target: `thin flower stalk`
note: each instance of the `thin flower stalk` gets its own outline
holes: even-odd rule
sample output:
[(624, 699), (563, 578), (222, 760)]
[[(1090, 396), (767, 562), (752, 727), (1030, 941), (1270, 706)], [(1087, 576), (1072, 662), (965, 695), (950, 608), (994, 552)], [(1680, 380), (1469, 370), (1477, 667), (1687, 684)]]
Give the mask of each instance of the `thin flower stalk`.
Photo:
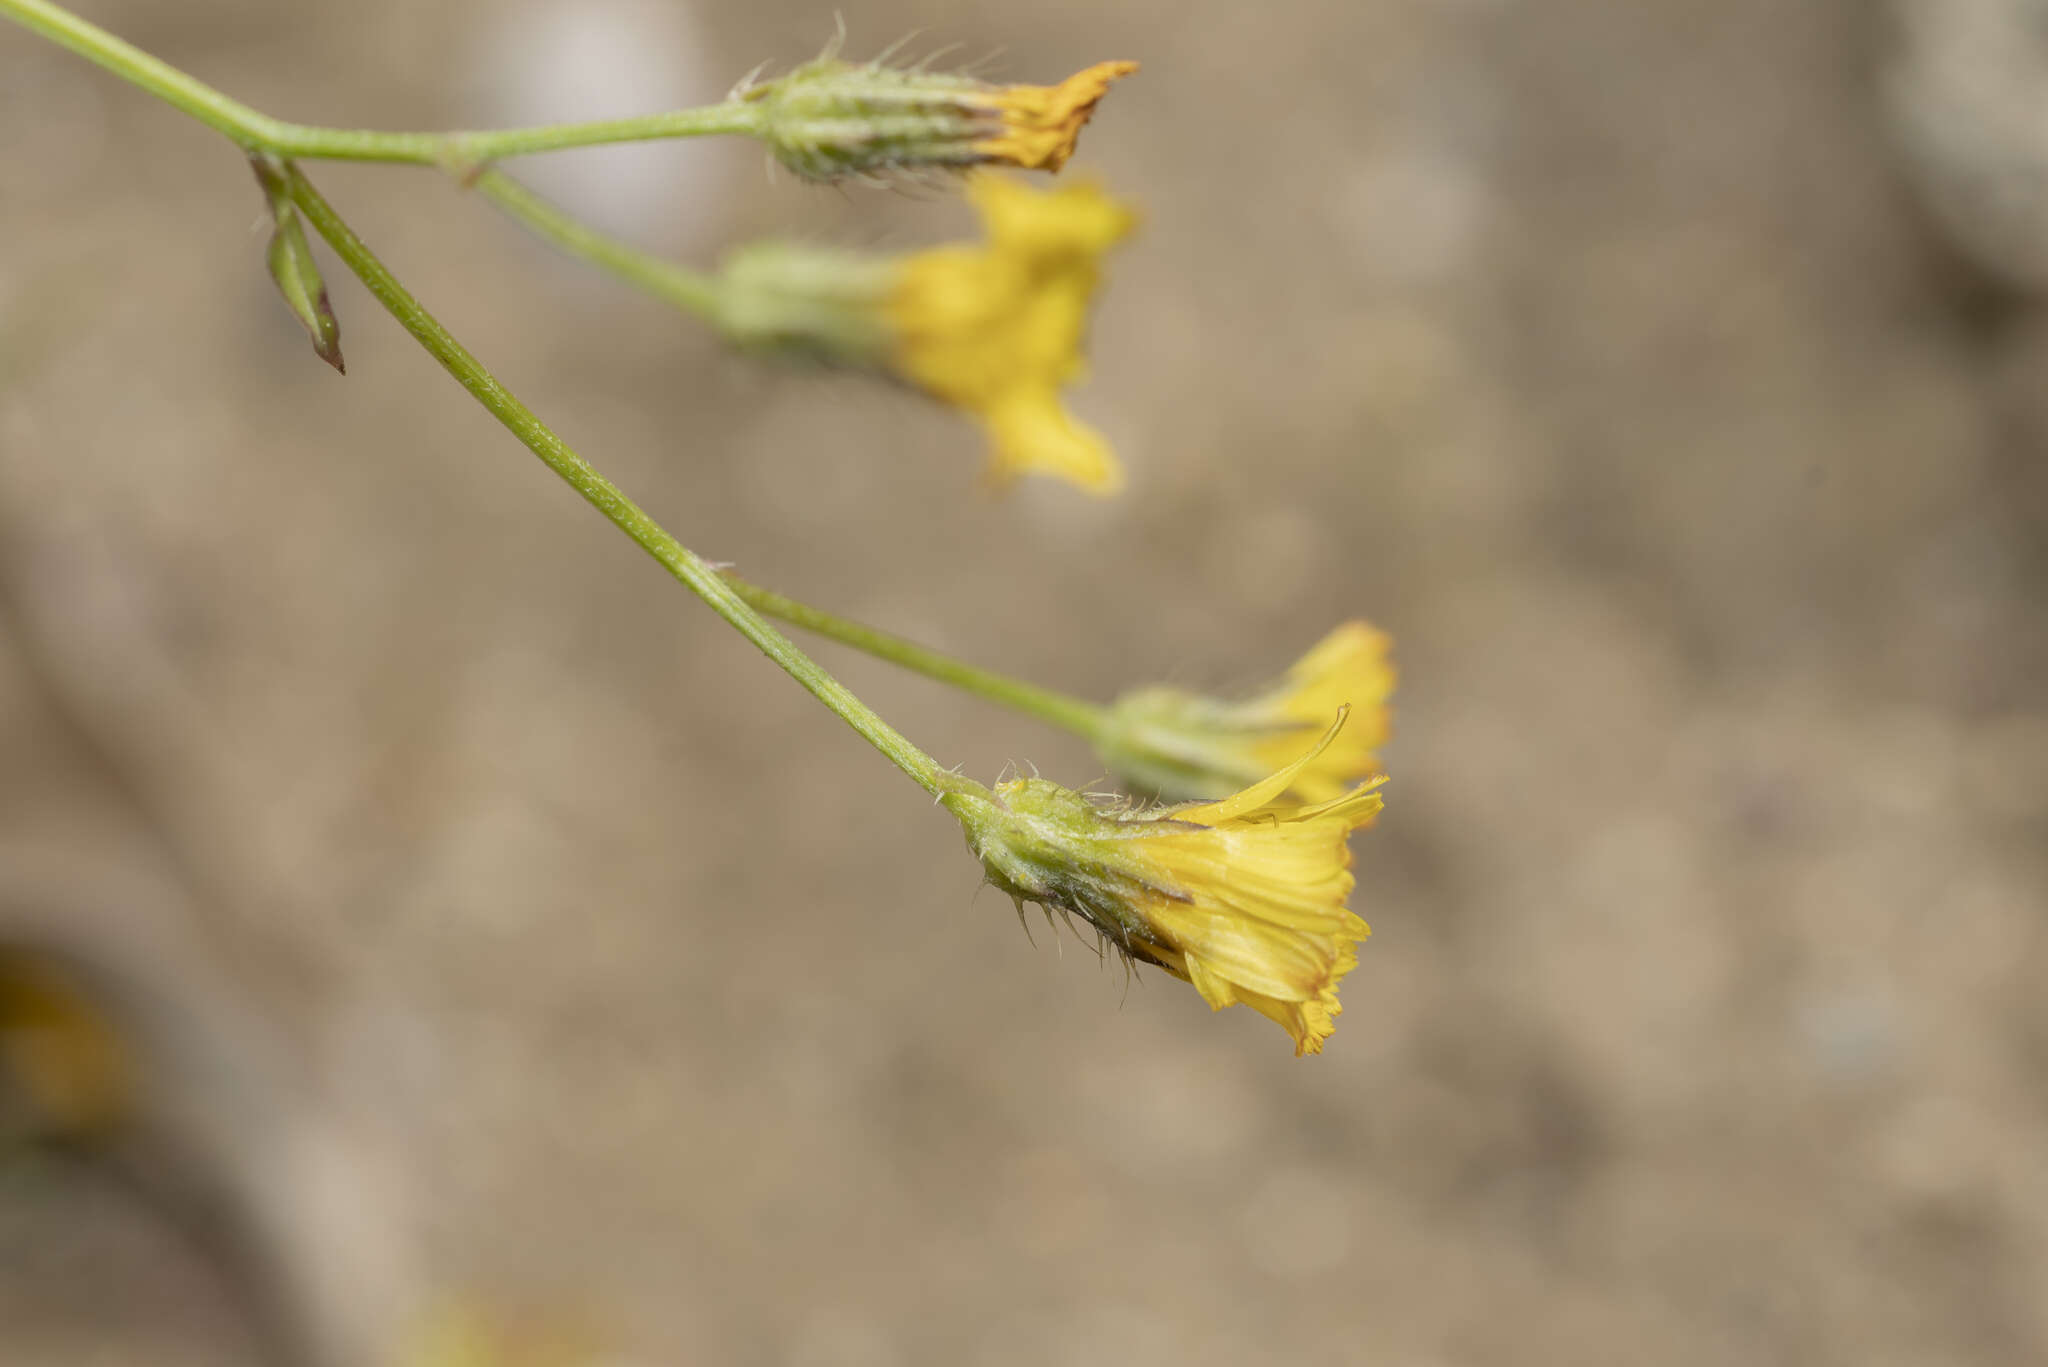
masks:
[[(1133, 689), (1106, 705), (1017, 679), (793, 599), (727, 571), (724, 577), (736, 594), (764, 614), (1061, 728), (1085, 739), (1127, 788), (1166, 800), (1221, 798), (1284, 768), (1293, 774), (1291, 795), (1304, 802), (1324, 801), (1379, 773), (1378, 752), (1390, 733), (1389, 699), (1396, 679), (1387, 635), (1362, 621), (1347, 622), (1330, 632), (1271, 686), (1247, 700), (1231, 701), (1164, 686)], [(1318, 743), (1330, 720), (1345, 708), (1351, 720), (1340, 734)], [(1312, 751), (1310, 762), (1289, 770), (1294, 760)]]

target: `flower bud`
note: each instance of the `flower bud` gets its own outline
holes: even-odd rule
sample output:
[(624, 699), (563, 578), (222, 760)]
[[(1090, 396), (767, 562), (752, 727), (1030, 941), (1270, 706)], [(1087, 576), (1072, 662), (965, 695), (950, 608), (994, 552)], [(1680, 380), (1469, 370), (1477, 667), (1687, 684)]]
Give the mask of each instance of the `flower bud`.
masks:
[(252, 169), (265, 194), (275, 227), (267, 251), (267, 268), (282, 297), (308, 334), (317, 355), (341, 373), (346, 373), (338, 338), (338, 324), (295, 205), (288, 196), (280, 167), (261, 156), (251, 158)]
[(313, 344), (313, 354), (346, 375), (349, 368), (342, 364), (342, 325), (334, 316), (334, 305), (328, 304), (328, 286), (319, 277), (319, 264), (313, 260), (313, 247), (305, 238), (305, 227), (299, 223), (299, 209), (285, 190), (285, 175), (280, 165), (260, 156), (251, 156), (250, 165), (270, 207), (270, 221), (274, 222), (266, 263), (270, 268), (270, 278)]

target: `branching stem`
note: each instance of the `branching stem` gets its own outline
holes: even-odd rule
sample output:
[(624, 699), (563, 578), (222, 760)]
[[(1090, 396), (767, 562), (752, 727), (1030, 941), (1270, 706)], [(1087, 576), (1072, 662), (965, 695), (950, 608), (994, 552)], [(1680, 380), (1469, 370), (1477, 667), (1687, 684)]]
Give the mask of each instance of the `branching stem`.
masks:
[(973, 785), (946, 770), (892, 727), (749, 607), (710, 565), (690, 551), (568, 445), (507, 389), (409, 292), (357, 236), (295, 166), (287, 166), (289, 194), (307, 220), (393, 317), (483, 406), (564, 481), (695, 594), (915, 781), (935, 795)]
[(723, 577), (739, 597), (763, 614), (852, 647), (863, 652), (1070, 731), (1096, 744), (1110, 721), (1107, 709), (1098, 704), (1043, 688), (978, 667), (888, 633), (822, 611), (726, 572)]
[(447, 149), (487, 160), (491, 156), (635, 136), (671, 136), (732, 129), (692, 124), (682, 115), (662, 116), (671, 122), (665, 133), (644, 133), (651, 121), (622, 121), (499, 134), (430, 135), (353, 133), (277, 123), (45, 0), (0, 0), (0, 12), (223, 133), (252, 154), (267, 154), (278, 163), (290, 200), (378, 301), (484, 408), (589, 503), (913, 780), (935, 795), (981, 790), (978, 785), (947, 770), (877, 715), (765, 620), (706, 562), (690, 551), (574, 450), (495, 378), (388, 270), (290, 160), (297, 155), (455, 164)]

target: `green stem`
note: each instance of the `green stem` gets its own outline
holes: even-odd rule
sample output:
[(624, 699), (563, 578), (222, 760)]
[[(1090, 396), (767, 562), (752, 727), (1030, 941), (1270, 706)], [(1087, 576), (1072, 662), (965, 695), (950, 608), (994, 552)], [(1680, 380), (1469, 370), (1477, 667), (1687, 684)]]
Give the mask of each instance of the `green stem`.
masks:
[(735, 102), (626, 118), (513, 129), (422, 133), (327, 128), (281, 121), (250, 108), (47, 0), (0, 0), (0, 14), (93, 62), (229, 137), (245, 149), (266, 151), (283, 158), (392, 162), (436, 166), (465, 173), (500, 158), (600, 144), (725, 134), (754, 135), (761, 130), (757, 106)]
[(278, 151), (283, 155), (308, 159), (412, 162), (463, 171), (503, 158), (595, 145), (728, 134), (753, 134), (760, 126), (755, 106), (735, 103), (722, 104), (614, 119), (498, 130), (460, 131), (438, 134), (343, 130), (293, 124), (280, 125)]
[(634, 285), (706, 320), (716, 320), (718, 288), (712, 277), (631, 246), (594, 229), (566, 213), (499, 170), (487, 170), (475, 178), (472, 187), (540, 237), (569, 255), (602, 267)]
[(726, 572), (723, 577), (734, 593), (757, 611), (1068, 730), (1096, 743), (1110, 720), (1108, 710), (1101, 705), (1032, 685), (958, 660), (890, 634), (822, 611)]
[(949, 772), (898, 732), (764, 620), (707, 563), (687, 549), (571, 448), (510, 392), (407, 291), (294, 166), (286, 166), (289, 194), (302, 213), (376, 298), (465, 389), (552, 470), (694, 593), (915, 781), (935, 795), (976, 790), (978, 785)]

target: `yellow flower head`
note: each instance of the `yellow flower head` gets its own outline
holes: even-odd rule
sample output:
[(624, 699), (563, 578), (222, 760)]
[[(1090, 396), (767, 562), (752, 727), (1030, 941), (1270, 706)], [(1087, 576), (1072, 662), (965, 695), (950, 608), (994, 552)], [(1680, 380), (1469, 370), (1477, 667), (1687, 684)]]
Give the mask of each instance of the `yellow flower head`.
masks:
[[(1389, 698), (1397, 681), (1387, 635), (1355, 619), (1336, 628), (1290, 668), (1283, 680), (1257, 697), (1229, 703), (1167, 686), (1126, 693), (1112, 705), (1106, 729), (1098, 739), (1098, 752), (1119, 778), (1144, 791), (1169, 799), (1217, 798), (1293, 762), (1312, 744), (1316, 753), (1296, 768), (1289, 792), (1304, 803), (1328, 801), (1378, 769), (1377, 752), (1390, 734)], [(1314, 739), (1346, 705), (1351, 719), (1339, 735), (1318, 746)]]
[(1073, 154), (1078, 137), (1111, 84), (1139, 68), (1134, 61), (1101, 61), (1054, 86), (996, 85), (971, 77), (888, 65), (885, 59), (858, 64), (839, 60), (836, 41), (821, 57), (773, 81), (744, 83), (733, 98), (753, 108), (754, 129), (785, 166), (810, 179), (832, 180), (847, 176), (877, 178), (893, 173), (964, 169), (984, 163), (1057, 172)]
[(1104, 438), (1068, 414), (1059, 394), (1085, 371), (1081, 350), (1103, 255), (1135, 227), (1135, 214), (1093, 185), (1081, 184), (1043, 193), (1002, 177), (976, 176), (966, 192), (987, 226), (985, 244), (939, 247), (904, 258), (886, 306), (895, 340), (892, 368), (927, 392), (976, 416), (989, 432), (998, 482), (1027, 471), (1057, 475), (1100, 495), (1121, 487), (1121, 470)]
[(1115, 949), (1190, 982), (1214, 1010), (1242, 1003), (1280, 1024), (1294, 1040), (1297, 1056), (1320, 1052), (1339, 1015), (1338, 984), (1357, 963), (1355, 946), (1370, 933), (1365, 922), (1345, 907), (1354, 883), (1347, 837), (1381, 810), (1378, 780), (1306, 807), (1282, 801), (1315, 752), (1222, 801), (1145, 809), (1120, 808), (1041, 779), (1021, 779), (943, 799), (959, 819), (990, 880), (1020, 902), (1087, 919)]

